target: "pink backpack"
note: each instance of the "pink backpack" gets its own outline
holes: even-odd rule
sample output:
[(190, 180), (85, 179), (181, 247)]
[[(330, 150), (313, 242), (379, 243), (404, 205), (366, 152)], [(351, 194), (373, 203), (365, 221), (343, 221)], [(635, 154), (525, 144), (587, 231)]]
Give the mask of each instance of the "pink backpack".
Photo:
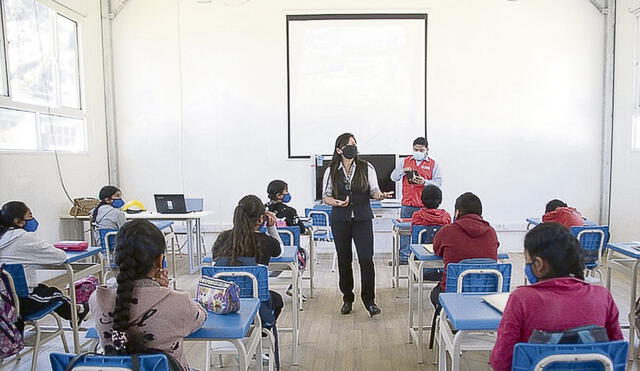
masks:
[(76, 302), (79, 304), (87, 303), (91, 295), (96, 289), (99, 284), (98, 279), (93, 276), (89, 276), (75, 282), (75, 288)]
[(0, 360), (11, 356), (19, 352), (23, 349), (24, 343), (21, 331), (17, 328), (18, 315), (13, 298), (10, 286), (7, 279), (4, 278), (2, 266), (0, 268)]

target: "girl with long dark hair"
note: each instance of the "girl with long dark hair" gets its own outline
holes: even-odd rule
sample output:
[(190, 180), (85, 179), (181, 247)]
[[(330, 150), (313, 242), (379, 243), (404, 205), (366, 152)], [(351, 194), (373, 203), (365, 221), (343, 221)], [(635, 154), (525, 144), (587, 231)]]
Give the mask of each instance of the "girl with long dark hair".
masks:
[(173, 357), (185, 370), (189, 370), (187, 359), (183, 352), (183, 338), (201, 327), (206, 319), (206, 311), (194, 301), (189, 293), (177, 291), (169, 287), (168, 271), (162, 267), (166, 248), (166, 243), (163, 235), (155, 225), (146, 220), (137, 219), (126, 223), (117, 234), (116, 241), (115, 261), (118, 266), (117, 285), (112, 287), (100, 286), (90, 298), (90, 308), (96, 315), (96, 324), (102, 347), (107, 355), (121, 355), (162, 351)]
[[(217, 265), (227, 266), (250, 265), (268, 265), (271, 258), (279, 256), (282, 250), (282, 242), (277, 231), (275, 214), (266, 210), (261, 200), (256, 195), (247, 195), (240, 200), (234, 211), (233, 224), (233, 229), (221, 233), (214, 243), (212, 250), (213, 258)], [(272, 329), (275, 339), (275, 350), (276, 368), (280, 367), (276, 322), (284, 306), (282, 295), (269, 289), (270, 301), (261, 302), (260, 315), (264, 329)], [(267, 227), (268, 234), (260, 233), (260, 228), (265, 223)]]
[(352, 262), (352, 241), (355, 242), (361, 274), (361, 297), (366, 310), (373, 316), (381, 313), (380, 309), (375, 303), (375, 271), (373, 259), (373, 230), (372, 223), (373, 215), (370, 203), (371, 198), (379, 200), (392, 197), (393, 192), (384, 193), (379, 190), (376, 172), (373, 166), (367, 162), (358, 158), (357, 144), (353, 134), (344, 133), (336, 139), (331, 162), (323, 177), (323, 202), (332, 206), (330, 222), (334, 238), (338, 261), (339, 277), (339, 285), (343, 296), (342, 315), (351, 313), (354, 300)]
[(590, 284), (584, 281), (584, 267), (582, 249), (577, 239), (562, 225), (555, 223), (541, 223), (526, 234), (524, 243), (525, 253), (525, 275), (530, 285), (519, 287), (511, 293), (498, 329), (497, 340), (491, 355), (490, 363), (495, 370), (501, 371), (511, 370), (514, 344), (528, 341), (534, 330), (550, 332), (558, 332), (586, 325), (597, 325), (605, 328), (610, 341), (623, 339), (618, 319), (619, 312), (610, 292), (603, 286)]

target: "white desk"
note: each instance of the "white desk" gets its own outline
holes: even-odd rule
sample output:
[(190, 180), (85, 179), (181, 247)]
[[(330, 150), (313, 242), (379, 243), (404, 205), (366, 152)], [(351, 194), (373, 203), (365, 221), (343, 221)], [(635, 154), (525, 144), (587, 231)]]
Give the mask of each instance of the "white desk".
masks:
[[(189, 259), (189, 273), (192, 274), (202, 267), (202, 242), (199, 237), (201, 233), (201, 218), (210, 215), (211, 211), (200, 211), (181, 214), (164, 214), (149, 212), (144, 212), (136, 214), (126, 214), (127, 219), (165, 220), (180, 221), (186, 222), (187, 228), (187, 244)], [(195, 240), (195, 256), (194, 253), (194, 238)]]
[[(135, 214), (129, 214), (125, 213), (126, 218), (130, 220), (137, 219), (155, 220), (158, 221), (162, 220), (181, 221), (186, 222), (187, 228), (187, 244), (189, 259), (189, 273), (192, 274), (202, 267), (202, 242), (199, 237), (201, 232), (201, 218), (210, 215), (211, 211), (194, 212), (177, 214), (163, 214), (151, 212), (143, 212)], [(68, 215), (61, 215), (60, 219), (64, 221), (75, 220), (82, 222), (89, 221), (89, 216), (82, 216), (76, 217)], [(194, 237), (195, 239), (196, 251), (194, 251)]]

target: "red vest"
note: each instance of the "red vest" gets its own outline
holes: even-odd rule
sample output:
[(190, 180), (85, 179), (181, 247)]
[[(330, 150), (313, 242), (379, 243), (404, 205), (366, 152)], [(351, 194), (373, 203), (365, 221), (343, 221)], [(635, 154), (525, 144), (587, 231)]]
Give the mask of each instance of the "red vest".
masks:
[[(424, 207), (421, 200), (421, 195), (424, 185), (414, 184), (409, 183), (408, 178), (404, 175), (402, 186), (402, 199), (401, 203), (403, 206)], [(435, 165), (435, 161), (431, 157), (427, 160), (421, 161), (419, 167), (412, 155), (404, 159), (403, 168), (410, 168), (418, 172), (421, 177), (427, 180), (432, 180), (433, 172)]]

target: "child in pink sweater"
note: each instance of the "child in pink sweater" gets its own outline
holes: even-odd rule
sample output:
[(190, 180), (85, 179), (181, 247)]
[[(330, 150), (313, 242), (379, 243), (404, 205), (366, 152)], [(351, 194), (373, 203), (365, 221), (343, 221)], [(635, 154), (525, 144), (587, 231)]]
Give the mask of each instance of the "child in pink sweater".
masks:
[(118, 232), (115, 256), (115, 261), (119, 268), (117, 279), (118, 286), (112, 287), (99, 287), (90, 299), (90, 307), (95, 316), (96, 326), (105, 355), (124, 355), (138, 353), (147, 353), (153, 350), (159, 350), (174, 358), (181, 366), (183, 370), (190, 370), (183, 349), (183, 338), (200, 328), (207, 318), (206, 311), (194, 301), (189, 293), (177, 291), (168, 287), (169, 282), (167, 270), (162, 267), (166, 245), (163, 234), (151, 223), (145, 220), (134, 220), (125, 224)]
[(542, 223), (527, 233), (524, 243), (525, 251), (525, 274), (531, 285), (519, 287), (511, 293), (498, 330), (497, 341), (491, 354), (490, 365), (497, 371), (511, 370), (514, 344), (527, 342), (534, 330), (557, 332), (586, 325), (597, 325), (605, 328), (610, 341), (623, 339), (618, 317), (618, 310), (610, 292), (604, 287), (590, 284), (584, 281), (582, 251), (578, 241), (562, 225), (555, 223)]

